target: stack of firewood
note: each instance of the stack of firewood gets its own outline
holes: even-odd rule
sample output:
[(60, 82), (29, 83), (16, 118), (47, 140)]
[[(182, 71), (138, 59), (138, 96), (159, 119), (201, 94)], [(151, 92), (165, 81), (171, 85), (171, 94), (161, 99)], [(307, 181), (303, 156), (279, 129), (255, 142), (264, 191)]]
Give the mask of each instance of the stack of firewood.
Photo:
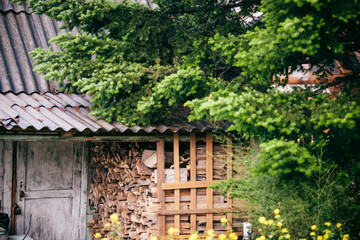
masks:
[(155, 184), (151, 179), (152, 171), (141, 163), (142, 150), (135, 144), (126, 144), (114, 143), (112, 144), (105, 144), (97, 145), (92, 148), (92, 168), (93, 174), (90, 192), (90, 202), (97, 214), (89, 225), (91, 234), (99, 232), (106, 236), (110, 233), (102, 227), (106, 222), (110, 222), (109, 218), (112, 213), (118, 213), (120, 223), (123, 230), (123, 238), (142, 239), (149, 239), (149, 229), (151, 225), (156, 224), (156, 218), (148, 218), (148, 196), (153, 196), (149, 189), (155, 189)]
[[(143, 149), (136, 143), (101, 143), (92, 147), (91, 157), (92, 159), (92, 175), (91, 186), (89, 194), (90, 202), (94, 209), (95, 214), (93, 219), (89, 226), (90, 231), (92, 235), (99, 231), (104, 236), (108, 236), (108, 230), (103, 228), (104, 224), (110, 221), (110, 216), (113, 212), (118, 214), (120, 223), (123, 230), (123, 238), (128, 239), (150, 239), (150, 236), (158, 234), (158, 217), (157, 213), (160, 207), (157, 190), (157, 157), (155, 149)], [(213, 180), (217, 180), (226, 179), (226, 153), (224, 148), (219, 145), (214, 145), (213, 151)], [(197, 160), (197, 181), (206, 181), (206, 149), (205, 145), (198, 145), (196, 150)], [(186, 147), (180, 154), (180, 182), (190, 181), (190, 155), (189, 151)], [(173, 152), (165, 152), (165, 182), (174, 182)], [(197, 189), (197, 209), (206, 209), (206, 189)], [(227, 208), (227, 198), (215, 192), (213, 196), (214, 200), (214, 204), (213, 208)], [(181, 209), (190, 209), (190, 190), (181, 190)], [(166, 210), (170, 210), (174, 208), (174, 191), (165, 191)], [(189, 216), (181, 215), (181, 229), (183, 233), (190, 233), (189, 224)], [(198, 230), (205, 231), (205, 215), (197, 217)], [(174, 216), (166, 216), (166, 228), (173, 226)], [(214, 228), (220, 227), (220, 219), (223, 215), (214, 216)]]

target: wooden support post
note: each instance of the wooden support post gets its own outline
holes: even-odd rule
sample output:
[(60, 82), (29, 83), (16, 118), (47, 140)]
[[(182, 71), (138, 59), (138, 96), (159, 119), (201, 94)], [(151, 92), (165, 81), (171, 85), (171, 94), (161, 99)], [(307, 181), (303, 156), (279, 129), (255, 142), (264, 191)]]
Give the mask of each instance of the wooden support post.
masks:
[[(196, 179), (196, 133), (192, 132), (190, 135), (190, 181), (195, 183)], [(195, 210), (197, 207), (197, 195), (196, 197), (197, 192), (196, 188), (191, 188), (190, 193), (190, 210)], [(196, 231), (196, 214), (191, 214), (190, 217), (190, 231), (191, 233)]]
[[(213, 181), (213, 147), (212, 134), (213, 133), (210, 132), (206, 133), (206, 181)], [(206, 205), (208, 209), (212, 209), (213, 207), (213, 193), (212, 189), (208, 188), (206, 190)], [(206, 229), (213, 229), (213, 214), (206, 214)]]
[(11, 213), (11, 235), (15, 235), (15, 216), (14, 211), (16, 203), (16, 194), (17, 176), (17, 154), (18, 142), (13, 142), (13, 146), (12, 153), (13, 151), (12, 158), (12, 194)]
[[(180, 181), (180, 163), (179, 154), (180, 156), (179, 149), (179, 134), (175, 132), (174, 137), (173, 147), (174, 155), (174, 171), (175, 183), (179, 183)], [(180, 189), (175, 189), (174, 192), (174, 198), (175, 210), (180, 210)], [(180, 215), (175, 215), (174, 218), (174, 226), (175, 228), (180, 230)]]
[[(227, 138), (227, 175), (227, 179), (233, 178), (232, 177), (232, 161), (233, 155), (232, 144), (232, 140), (231, 135), (228, 135)], [(232, 212), (228, 212), (227, 215), (227, 221), (228, 219), (227, 225), (228, 227), (232, 227)], [(232, 207), (233, 201), (234, 200), (230, 199), (230, 193), (231, 189), (230, 189), (227, 195), (228, 207), (230, 210)]]
[[(165, 201), (165, 193), (163, 189), (162, 191), (162, 184), (164, 183), (165, 179), (165, 156), (164, 141), (162, 138), (157, 144), (157, 157), (158, 161), (157, 166), (157, 173), (158, 193), (158, 197), (160, 205), (160, 211), (162, 211), (166, 210)], [(165, 230), (165, 216), (159, 216), (158, 219), (158, 232), (159, 236), (164, 236), (166, 231)]]

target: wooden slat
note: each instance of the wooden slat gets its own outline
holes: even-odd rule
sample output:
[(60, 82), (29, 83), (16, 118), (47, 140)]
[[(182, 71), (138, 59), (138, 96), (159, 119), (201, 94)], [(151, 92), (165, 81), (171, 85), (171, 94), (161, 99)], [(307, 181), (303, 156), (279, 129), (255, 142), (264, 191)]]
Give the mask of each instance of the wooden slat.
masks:
[(218, 181), (204, 181), (190, 182), (186, 182), (174, 183), (176, 182), (170, 183), (163, 183), (162, 186), (162, 190), (166, 190), (183, 189), (202, 188), (206, 188), (216, 182), (220, 182), (220, 180), (216, 180)]
[[(206, 178), (207, 182), (212, 182), (213, 180), (213, 161), (212, 157), (213, 153), (213, 148), (212, 133), (208, 132), (207, 134), (206, 132)], [(212, 189), (208, 188), (207, 187), (206, 194), (206, 204), (208, 209), (212, 209), (213, 207), (213, 193)], [(211, 213), (206, 215), (206, 229), (213, 229), (213, 216)]]
[(13, 175), (12, 176), (12, 200), (11, 223), (11, 234), (14, 235), (15, 233), (15, 220), (16, 216), (14, 213), (14, 211), (17, 199), (16, 198), (17, 173), (17, 160), (18, 142), (13, 142), (13, 146), (12, 153), (13, 153), (12, 158), (12, 162), (13, 166), (12, 171)]
[(235, 210), (239, 210), (241, 209), (229, 208), (219, 208), (215, 209), (191, 209), (173, 210), (162, 210), (158, 211), (158, 215), (161, 216), (169, 216), (179, 214), (179, 215), (202, 214), (209, 214), (224, 213), (231, 212)]
[[(174, 149), (174, 170), (175, 182), (178, 183), (180, 182), (180, 172), (179, 145), (179, 135), (180, 134), (176, 133), (174, 135), (174, 140), (173, 145)], [(175, 208), (176, 210), (180, 210), (180, 189), (175, 189), (174, 192), (174, 200)], [(176, 229), (180, 229), (180, 215), (178, 214), (174, 216), (174, 226)]]
[[(184, 234), (182, 235), (171, 236), (161, 236), (160, 239), (167, 239), (165, 240), (172, 239), (179, 239), (183, 240), (184, 239), (188, 239), (189, 237), (189, 235)], [(199, 239), (205, 239), (208, 235), (206, 234), (198, 234)]]
[[(227, 140), (227, 179), (228, 179), (232, 178), (232, 160), (233, 156), (232, 145), (232, 140), (231, 135), (228, 135)], [(233, 202), (233, 201), (234, 200), (230, 199), (230, 195), (231, 189), (230, 189), (227, 195), (228, 207), (228, 208), (232, 208)], [(230, 213), (227, 213), (227, 221), (228, 219), (227, 226), (230, 227), (231, 227), (232, 223), (232, 212), (228, 212)]]
[[(160, 140), (157, 144), (157, 160), (158, 158), (157, 166), (157, 170), (158, 190), (158, 196), (160, 204), (160, 210), (163, 211), (165, 210), (165, 193), (162, 188), (162, 183), (164, 182), (165, 178), (165, 158), (164, 141), (165, 140), (161, 139)], [(158, 232), (159, 236), (164, 236), (166, 231), (165, 230), (165, 216), (159, 216), (158, 221)]]
[[(196, 133), (192, 132), (190, 135), (190, 179), (191, 183), (196, 181)], [(197, 198), (196, 194), (197, 190), (195, 188), (191, 188), (190, 193), (190, 210), (195, 210), (197, 207)], [(190, 232), (194, 232), (197, 230), (196, 227), (196, 214), (191, 214), (190, 219)]]

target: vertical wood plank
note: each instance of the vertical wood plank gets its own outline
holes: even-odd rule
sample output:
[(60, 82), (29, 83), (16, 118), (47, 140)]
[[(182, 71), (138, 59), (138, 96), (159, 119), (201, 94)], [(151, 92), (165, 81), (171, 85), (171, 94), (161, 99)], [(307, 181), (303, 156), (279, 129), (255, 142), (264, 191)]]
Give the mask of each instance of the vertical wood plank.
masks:
[(4, 168), (3, 187), (3, 194), (2, 211), (9, 214), (9, 217), (12, 218), (11, 206), (12, 202), (11, 200), (12, 192), (12, 153), (13, 151), (12, 142), (8, 141), (7, 140), (4, 144), (3, 158)]
[[(232, 177), (232, 161), (233, 155), (232, 144), (232, 140), (231, 135), (228, 135), (227, 138), (227, 146), (226, 150), (227, 154), (227, 179), (233, 178)], [(231, 209), (233, 204), (233, 200), (231, 199), (230, 198), (230, 193), (231, 189), (229, 189), (229, 191), (227, 195), (228, 207), (230, 209)], [(232, 212), (228, 212), (230, 213), (227, 213), (227, 217), (228, 223), (227, 221), (227, 226), (230, 227), (232, 226)]]
[[(65, 143), (68, 144), (72, 144), (73, 146), (73, 170), (72, 174), (73, 178), (73, 189), (75, 193), (81, 193), (81, 188), (83, 157), (83, 142), (76, 142), (72, 143)], [(74, 194), (72, 199), (72, 217), (73, 221), (77, 221), (76, 225), (77, 224), (82, 225), (78, 223), (82, 220), (81, 218), (81, 214), (83, 206), (81, 206), (82, 201), (81, 200), (81, 194)], [(77, 227), (73, 229), (72, 236), (75, 239), (82, 239), (84, 238), (80, 238), (82, 228), (78, 227)]]
[[(12, 213), (14, 213), (15, 206), (16, 204), (17, 182), (17, 152), (18, 144), (17, 142), (13, 142), (13, 146), (12, 163), (12, 204)], [(11, 219), (11, 234), (14, 235), (15, 233), (15, 215), (13, 215), (13, 217)]]
[(89, 157), (90, 150), (89, 143), (85, 141), (82, 145), (82, 150), (83, 148), (82, 155), (81, 183), (80, 200), (80, 235), (79, 239), (86, 239), (86, 213), (88, 202), (87, 192), (88, 182), (88, 174), (90, 155)]
[[(165, 156), (164, 143), (164, 139), (160, 139), (160, 140), (157, 144), (157, 168), (158, 196), (159, 201), (160, 205), (160, 210), (166, 210), (165, 203), (165, 194), (163, 190), (162, 189), (162, 184), (164, 183), (165, 173)], [(160, 236), (164, 236), (165, 234), (165, 216), (159, 216), (158, 219), (158, 235)]]
[[(213, 181), (213, 158), (212, 160), (213, 154), (213, 148), (212, 133), (207, 131), (206, 136), (206, 180), (209, 181)], [(213, 207), (213, 193), (212, 189), (208, 188), (206, 190), (206, 205), (208, 209), (212, 209)], [(206, 229), (213, 229), (213, 214), (207, 214), (206, 217)]]
[[(180, 182), (180, 172), (179, 145), (179, 134), (175, 132), (174, 137), (173, 147), (174, 153), (174, 172), (175, 182)], [(174, 189), (174, 198), (175, 210), (180, 210), (180, 189), (176, 189), (175, 191)], [(180, 215), (175, 215), (174, 218), (174, 226), (175, 228), (180, 230)]]
[(5, 163), (4, 157), (5, 149), (5, 142), (1, 141), (0, 142), (0, 192), (1, 208), (3, 208), (4, 198), (4, 185)]
[[(16, 181), (17, 179), (16, 188), (16, 202), (22, 211), (22, 215), (12, 216), (15, 220), (15, 233), (16, 235), (25, 234), (25, 202), (24, 198), (20, 199), (19, 194), (20, 196), (20, 191), (25, 191), (26, 189), (26, 170), (28, 162), (27, 160), (28, 154), (28, 147), (29, 143), (27, 142), (18, 142), (17, 146), (16, 163), (17, 167), (16, 174)], [(12, 212), (13, 214), (13, 210), (12, 208)]]
[[(197, 133), (194, 132), (190, 133), (190, 181), (195, 183), (196, 179), (196, 134)], [(190, 209), (196, 209), (197, 207), (197, 199), (196, 195), (197, 191), (196, 189), (190, 189)], [(190, 217), (190, 232), (192, 233), (196, 231), (196, 214), (191, 214)]]

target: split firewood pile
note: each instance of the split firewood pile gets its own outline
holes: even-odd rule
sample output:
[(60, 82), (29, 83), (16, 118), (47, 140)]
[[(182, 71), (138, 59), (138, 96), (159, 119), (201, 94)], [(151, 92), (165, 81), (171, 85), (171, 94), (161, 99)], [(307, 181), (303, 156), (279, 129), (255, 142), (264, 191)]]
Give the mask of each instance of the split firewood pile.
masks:
[[(92, 147), (91, 155), (92, 163), (92, 177), (89, 195), (90, 203), (93, 207), (95, 214), (89, 228), (92, 235), (99, 231), (104, 237), (110, 233), (103, 227), (106, 222), (110, 222), (110, 214), (118, 213), (124, 239), (148, 239), (158, 233), (158, 213), (160, 206), (157, 190), (157, 156), (155, 148), (150, 149), (137, 143), (99, 143)], [(213, 180), (226, 179), (226, 153), (223, 147), (214, 144)], [(180, 150), (180, 182), (190, 181), (190, 150), (185, 146)], [(197, 160), (197, 181), (206, 181), (206, 150), (205, 145), (198, 145), (196, 150)], [(165, 151), (165, 182), (174, 182), (173, 151)], [(213, 208), (228, 208), (226, 197), (214, 191), (213, 198)], [(206, 189), (197, 189), (197, 209), (206, 209)], [(181, 190), (181, 209), (190, 209), (190, 190)], [(165, 193), (166, 210), (174, 210), (174, 191), (168, 189)], [(190, 215), (181, 215), (181, 230), (182, 234), (190, 233)], [(205, 215), (197, 217), (197, 227), (199, 231), (205, 231), (206, 224)], [(225, 215), (214, 215), (214, 228), (221, 228), (220, 219)], [(166, 228), (174, 227), (174, 216), (166, 216)]]

